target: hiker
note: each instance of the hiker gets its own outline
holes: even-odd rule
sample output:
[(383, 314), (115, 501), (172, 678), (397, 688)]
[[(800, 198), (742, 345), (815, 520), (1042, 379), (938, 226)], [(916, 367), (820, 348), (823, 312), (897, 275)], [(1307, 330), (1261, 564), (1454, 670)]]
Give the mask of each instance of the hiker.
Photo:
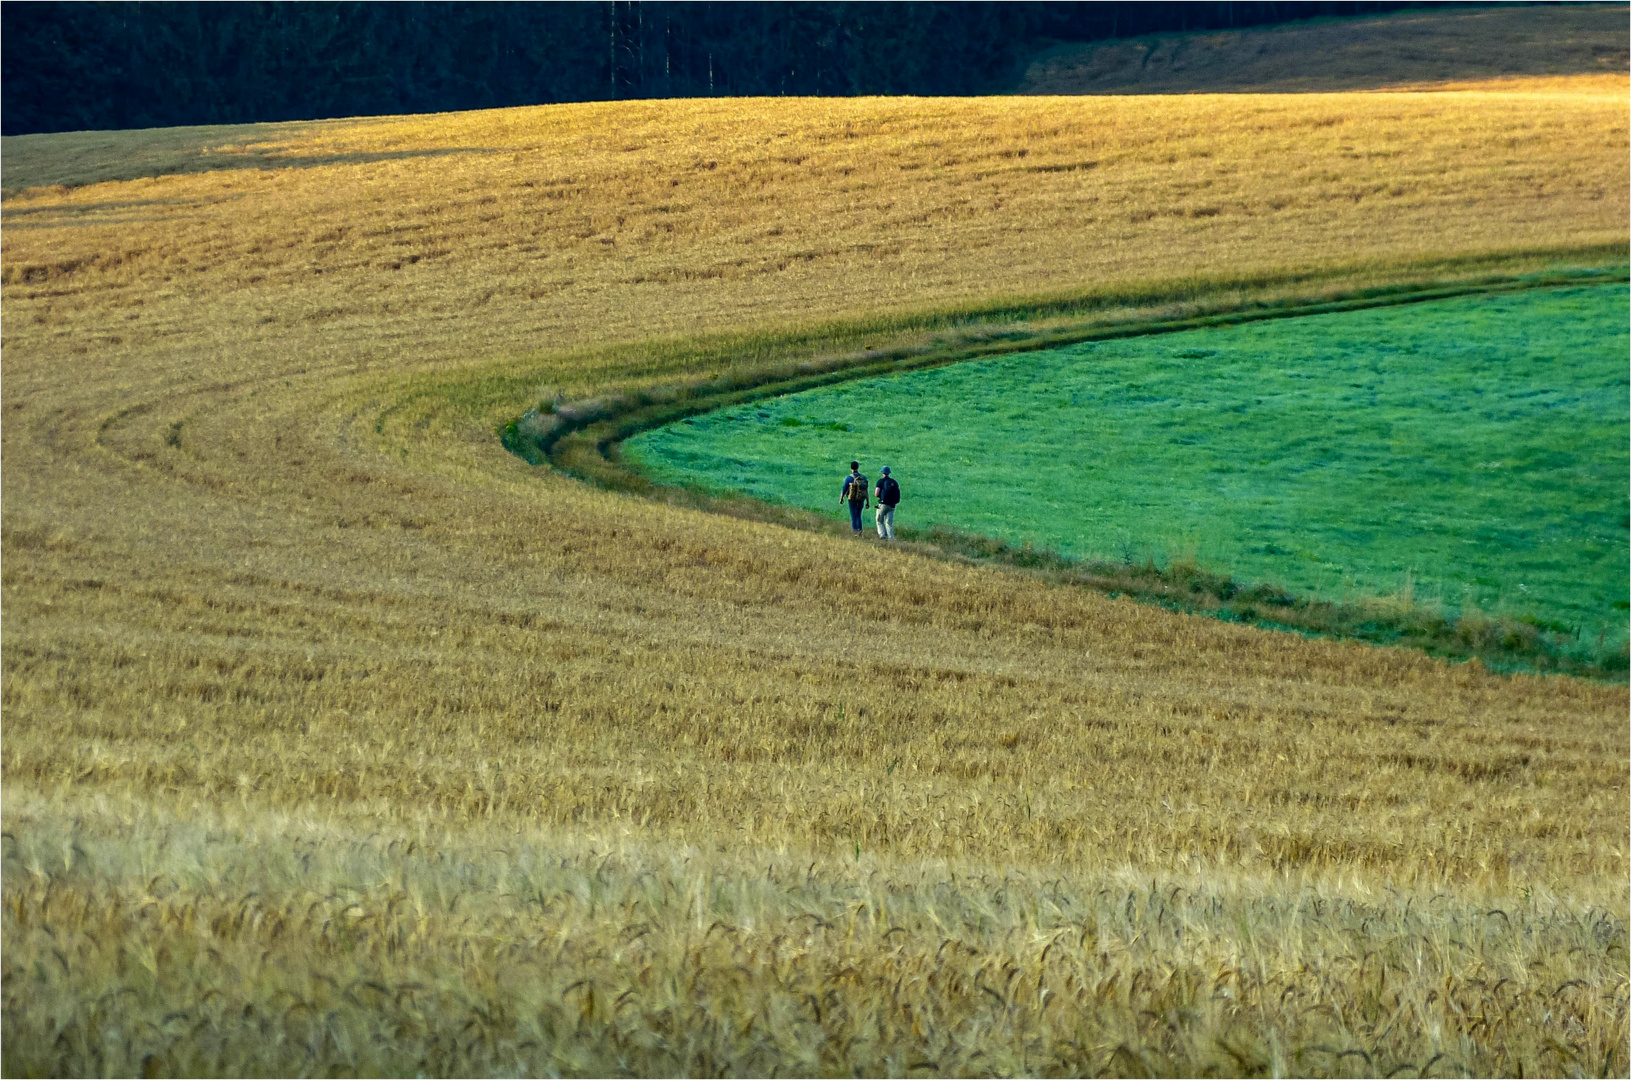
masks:
[(862, 513), (869, 503), (867, 478), (859, 472), (859, 463), (853, 460), (850, 464), (850, 473), (845, 479), (840, 502), (847, 502), (850, 510), (853, 535), (859, 538), (863, 532)]
[(875, 493), (876, 499), (875, 523), (879, 539), (894, 540), (893, 519), (895, 510), (900, 498), (900, 489), (897, 481), (890, 475), (891, 471), (887, 466), (880, 469), (880, 478)]

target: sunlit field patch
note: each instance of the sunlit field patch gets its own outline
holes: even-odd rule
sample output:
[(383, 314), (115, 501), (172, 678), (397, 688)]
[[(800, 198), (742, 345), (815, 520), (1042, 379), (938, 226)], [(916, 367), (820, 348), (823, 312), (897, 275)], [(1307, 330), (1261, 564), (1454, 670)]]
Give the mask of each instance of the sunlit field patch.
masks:
[[(1195, 617), (1016, 572), (600, 488), (508, 452), (503, 426), (544, 401), (591, 402), (905, 347), (981, 318), (1030, 319), (1014, 298), (1088, 297), (1086, 318), (1119, 325), (1403, 287), (1461, 288), (1564, 268), (1623, 268), (1628, 180), (1622, 75), (1502, 83), (1458, 93), (618, 102), (443, 116), (4, 139), (3, 651), (0, 1070), (8, 1075), (1253, 1074), (1622, 1074), (1626, 1071), (1627, 687), (1602, 680), (1499, 675), (1478, 664)], [(913, 514), (925, 484), (903, 461)]]
[(1271, 581), (1306, 595), (1342, 597), (1412, 590), (1417, 598), (1527, 615), (1589, 634), (1621, 633), (1626, 595), (1626, 289), (1610, 285), (1467, 298), (1073, 346), (824, 388), (683, 421), (631, 439), (626, 454), (663, 480), (745, 491), (763, 499), (834, 511), (844, 462), (859, 456), (871, 473), (890, 463), (908, 492), (901, 523), (948, 526), (1092, 558), (1193, 559), (1251, 581)]

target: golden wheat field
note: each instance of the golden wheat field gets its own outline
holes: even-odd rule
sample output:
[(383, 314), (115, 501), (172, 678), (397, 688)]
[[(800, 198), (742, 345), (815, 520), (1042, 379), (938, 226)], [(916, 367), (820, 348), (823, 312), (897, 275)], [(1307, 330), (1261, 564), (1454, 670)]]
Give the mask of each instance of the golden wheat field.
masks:
[(1398, 282), (1625, 262), (1628, 92), (1624, 76), (1574, 76), (1435, 92), (1151, 97), (624, 102), (363, 121), (6, 138), (3, 258), (3, 1067), (5, 1074), (1036, 1074), (1624, 1075), (1628, 1073), (1627, 690), (1622, 684), (1493, 674), (1399, 650), (1295, 637), (1165, 611), (1003, 571), (602, 491), (505, 453), (494, 432), (547, 394), (580, 399), (921, 333), (921, 315), (1008, 297), (1099, 295), (1105, 316)]

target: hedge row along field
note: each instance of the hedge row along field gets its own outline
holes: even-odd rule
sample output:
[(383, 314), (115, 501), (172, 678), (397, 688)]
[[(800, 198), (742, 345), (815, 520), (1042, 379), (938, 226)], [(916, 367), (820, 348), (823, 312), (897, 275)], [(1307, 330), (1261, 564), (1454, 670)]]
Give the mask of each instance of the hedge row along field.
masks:
[[(1408, 651), (1264, 632), (900, 550), (861, 559), (850, 541), (596, 488), (516, 458), (494, 434), (540, 400), (575, 402), (1015, 328), (1016, 298), (1063, 298), (1110, 322), (1414, 282), (1623, 264), (1628, 203), (1624, 77), (1502, 82), (1463, 92), (1102, 99), (670, 101), (329, 123), (5, 139), (3, 393), (0, 1063), (7, 1074), (352, 1074), (1011, 1073), (1624, 1073), (1627, 1069), (1627, 688), (1574, 678), (1504, 677)], [(870, 591), (880, 573), (912, 584), (887, 604)]]
[(909, 493), (900, 526), (944, 526), (1095, 559), (1190, 561), (1300, 594), (1334, 599), (1412, 591), (1416, 600), (1535, 618), (1598, 645), (1620, 646), (1625, 634), (1627, 548), (1627, 292), (1617, 284), (1479, 296), (1079, 345), (855, 382), (776, 398), (674, 423), (625, 442), (624, 457), (663, 482), (703, 486), (832, 513), (846, 461), (857, 456), (873, 476), (888, 462)]

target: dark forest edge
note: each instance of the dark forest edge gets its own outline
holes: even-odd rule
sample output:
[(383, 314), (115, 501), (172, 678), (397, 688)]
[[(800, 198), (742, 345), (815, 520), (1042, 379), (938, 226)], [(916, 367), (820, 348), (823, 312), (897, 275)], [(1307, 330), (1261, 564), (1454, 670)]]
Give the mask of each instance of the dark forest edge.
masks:
[(4, 135), (445, 112), (566, 102), (716, 96), (966, 95), (1007, 88), (1027, 58), (1050, 42), (1086, 43), (1148, 34), (1250, 27), (1323, 17), (1346, 17), (1452, 4), (1385, 2), (1204, 2), (1157, 4), (1116, 2), (790, 3), (630, 2), (503, 4), (477, 3), (12, 3), (0, 7), (0, 62), (5, 90)]
[[(634, 435), (690, 416), (835, 383), (1077, 343), (1524, 289), (1631, 280), (1623, 245), (1594, 248), (1421, 260), (1392, 266), (1327, 268), (1282, 274), (1205, 278), (844, 321), (782, 334), (728, 335), (700, 341), (615, 347), (616, 363), (628, 374), (689, 369), (715, 374), (578, 401), (545, 400), (498, 431), (504, 447), (531, 464), (548, 466), (596, 486), (735, 517), (838, 535), (849, 525), (809, 511), (733, 494), (659, 484), (620, 458), (619, 444)], [(1175, 610), (1307, 635), (1413, 648), (1433, 656), (1479, 663), (1496, 671), (1567, 674), (1617, 681), (1627, 679), (1627, 646), (1581, 640), (1576, 629), (1527, 616), (1451, 610), (1401, 596), (1339, 602), (1293, 595), (1272, 583), (1237, 583), (1229, 574), (1188, 561), (1078, 559), (943, 527), (897, 529), (904, 549), (935, 558), (982, 563)]]

